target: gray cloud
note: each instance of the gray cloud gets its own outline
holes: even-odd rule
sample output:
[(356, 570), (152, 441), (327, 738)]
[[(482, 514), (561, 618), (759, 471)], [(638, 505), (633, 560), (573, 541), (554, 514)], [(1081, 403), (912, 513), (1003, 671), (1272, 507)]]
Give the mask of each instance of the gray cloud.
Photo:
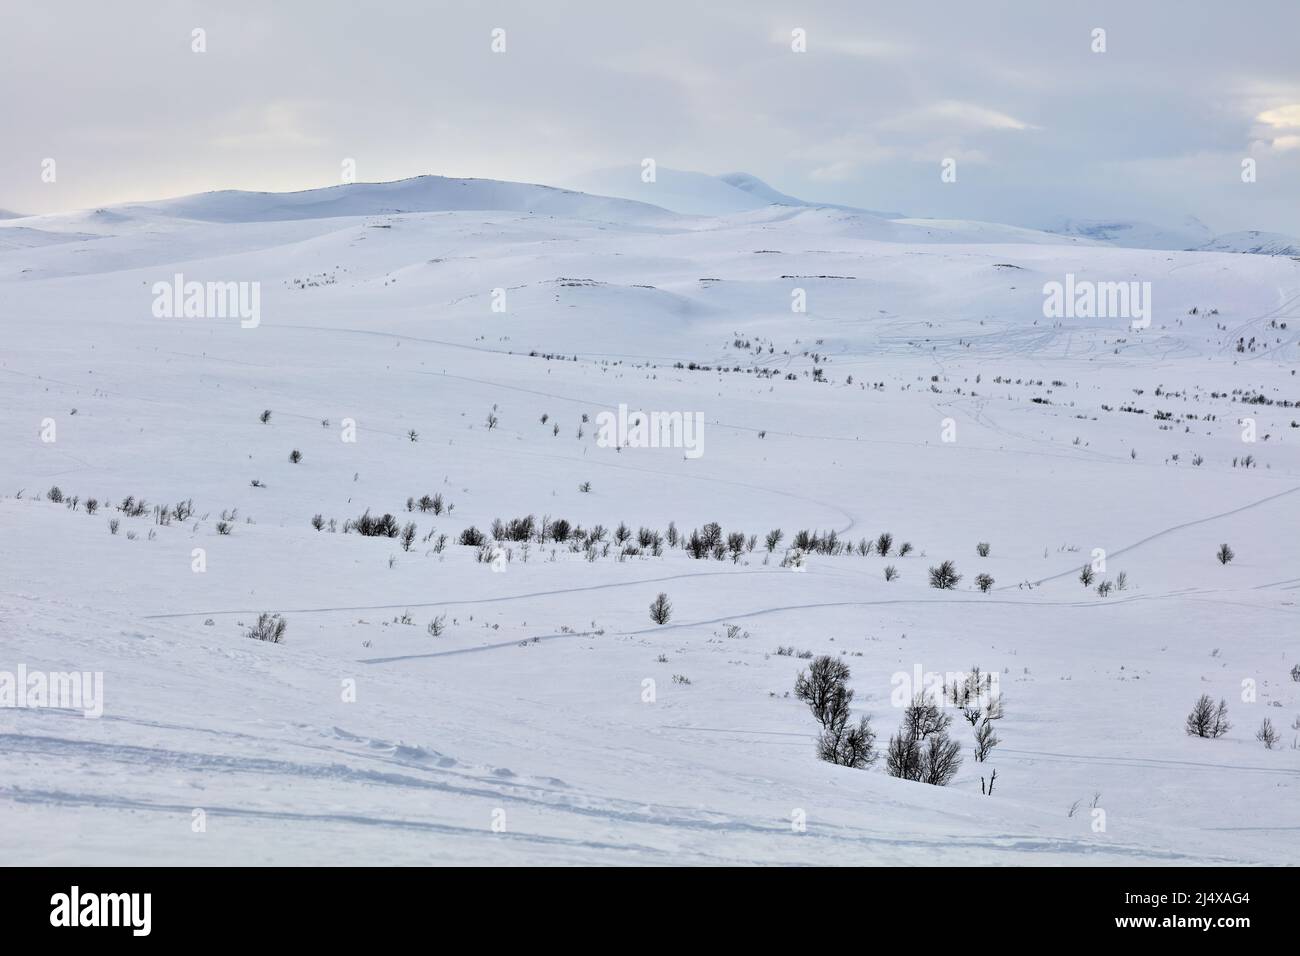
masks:
[[(1252, 227), (1300, 234), (1300, 70), (1292, 45), (1300, 32), (1300, 6), (1289, 0), (1265, 0), (1246, 8), (1172, 1), (1075, 5), (1014, 2), (877, 5), (848, 2), (783, 5), (730, 0), (708, 3), (495, 2), (468, 4), (396, 0), (366, 8), (344, 2), (102, 3), (53, 0), (8, 11), (0, 43), (1, 207), (38, 213), (220, 188), (297, 189), (338, 183), (342, 160), (354, 157), (361, 180), (391, 179), (428, 172), (549, 182), (570, 180), (585, 170), (656, 158), (660, 165), (713, 172), (749, 171), (794, 195), (921, 215), (1035, 223), (1051, 216), (1145, 218), (1171, 223), (1196, 214), (1218, 232)], [(938, 165), (946, 156), (958, 159), (958, 182), (941, 184)], [(1240, 182), (1241, 160), (1257, 159), (1258, 183)], [(506, 29), (507, 53), (490, 52), (490, 30)], [(191, 29), (207, 30), (207, 53), (191, 53)], [(807, 53), (791, 52), (790, 31), (807, 30)], [(1107, 30), (1107, 52), (1089, 50), (1095, 27)], [(41, 182), (41, 160), (57, 161), (57, 182)]]

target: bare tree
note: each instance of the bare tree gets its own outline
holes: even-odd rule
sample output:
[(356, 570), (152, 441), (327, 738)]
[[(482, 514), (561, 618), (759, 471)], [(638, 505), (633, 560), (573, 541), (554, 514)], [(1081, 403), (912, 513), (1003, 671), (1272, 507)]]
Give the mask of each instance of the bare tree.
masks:
[(872, 730), (867, 716), (861, 716), (856, 724), (849, 724), (847, 706), (843, 712), (843, 719), (824, 730), (818, 740), (818, 756), (822, 759), (838, 765), (859, 769), (864, 769), (874, 763), (878, 756), (875, 750), (875, 734)]
[(987, 720), (983, 720), (976, 729), (975, 736), (974, 756), (977, 762), (984, 762), (992, 749), (998, 745), (1000, 741), (993, 729), (992, 724)]
[(936, 786), (946, 786), (952, 779), (961, 765), (960, 744), (950, 739), (946, 733), (940, 732), (927, 738), (921, 757), (921, 781)]
[(660, 625), (666, 624), (670, 618), (672, 610), (672, 605), (666, 593), (661, 592), (650, 606), (650, 616), (653, 622)]
[(1268, 750), (1273, 750), (1280, 738), (1269, 718), (1265, 718), (1262, 723), (1259, 730), (1256, 734), (1256, 739), (1262, 742)]
[(1227, 720), (1226, 702), (1222, 699), (1216, 707), (1208, 695), (1202, 694), (1194, 706), (1193, 710), (1186, 719), (1185, 728), (1188, 735), (1211, 738), (1222, 737), (1232, 725)]
[(246, 637), (269, 643), (282, 643), (287, 626), (286, 620), (278, 613), (263, 612), (259, 616), (257, 622), (245, 633)]
[(796, 679), (794, 691), (797, 699), (807, 703), (814, 716), (825, 729), (830, 727), (838, 720), (846, 720), (853, 693), (847, 686), (850, 670), (846, 664), (834, 657), (823, 655), (815, 659), (807, 672), (800, 671)]
[(962, 576), (957, 574), (954, 562), (947, 560), (942, 562), (939, 566), (930, 568), (929, 573), (930, 587), (940, 589), (954, 589)]
[(946, 731), (952, 718), (941, 712), (936, 704), (918, 695), (906, 709), (900, 731), (890, 739), (886, 754), (886, 769), (891, 776), (943, 786), (950, 782), (961, 764), (960, 745), (950, 739)]

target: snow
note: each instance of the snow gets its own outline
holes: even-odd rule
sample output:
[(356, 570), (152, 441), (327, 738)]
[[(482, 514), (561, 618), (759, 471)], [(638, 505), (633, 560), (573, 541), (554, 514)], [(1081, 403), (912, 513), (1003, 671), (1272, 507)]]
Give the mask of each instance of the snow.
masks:
[(1229, 252), (1300, 257), (1300, 238), (1277, 233), (1249, 230), (1220, 235), (1199, 248), (1205, 251)]
[[(1131, 249), (993, 224), (888, 219), (857, 211), (752, 203), (733, 210), (672, 214), (670, 205), (510, 183), (424, 178), (283, 195), (224, 192), (0, 224), (5, 349), (0, 355), (0, 670), (103, 672), (104, 716), (88, 720), (72, 708), (0, 708), (0, 822), (9, 854), (46, 863), (796, 863), (1291, 863), (1300, 819), (1296, 615), (1300, 573), (1300, 436), (1296, 371), (1300, 266), (1289, 257)], [(777, 649), (842, 655), (881, 749), (899, 724), (894, 675), (980, 668), (998, 673), (1007, 706), (989, 762), (972, 759), (970, 726), (955, 716), (965, 763), (943, 789), (817, 760), (813, 716), (789, 693), (804, 660)], [(464, 528), (530, 514), (592, 525), (692, 529), (711, 521), (759, 538), (738, 561), (692, 560), (683, 550), (590, 561), (563, 546), (510, 543), (504, 573), (455, 542)], [(1069, 273), (1095, 281), (1151, 281), (1155, 321), (1139, 330), (1122, 318), (1044, 318), (1042, 286)], [(196, 282), (261, 282), (261, 320), (154, 318), (152, 286), (179, 273)], [(598, 445), (596, 417), (618, 408), (704, 414), (704, 452)], [(809, 555), (802, 574), (780, 564), (800, 528), (913, 543), (907, 557)], [(418, 524), (417, 544), (312, 529), (313, 514), (342, 523), (368, 510)], [(1219, 740), (1186, 737), (1182, 721), (1200, 693), (1226, 699), (1233, 728)], [(195, 503), (190, 519), (165, 525), (111, 510), (125, 496)], [(1130, 585), (1103, 598), (1077, 580), (1096, 547)], [(263, 644), (242, 635), (265, 610), (288, 619), (285, 644)], [(949, 557), (964, 577), (954, 592), (928, 588), (925, 569)], [(455, 503), (452, 514), (407, 513), (405, 500), (428, 493)], [(669, 624), (653, 625), (646, 608), (661, 590), (674, 604)], [(1283, 735), (1274, 751), (1254, 739), (1265, 716)], [(44, 497), (52, 484), (83, 502), (75, 511)], [(785, 540), (767, 560), (762, 536), (779, 526)], [(225, 509), (238, 509), (229, 536), (215, 529)], [(972, 587), (981, 570), (997, 580), (988, 595)], [(1237, 558), (1222, 566), (1213, 553), (1226, 540)]]

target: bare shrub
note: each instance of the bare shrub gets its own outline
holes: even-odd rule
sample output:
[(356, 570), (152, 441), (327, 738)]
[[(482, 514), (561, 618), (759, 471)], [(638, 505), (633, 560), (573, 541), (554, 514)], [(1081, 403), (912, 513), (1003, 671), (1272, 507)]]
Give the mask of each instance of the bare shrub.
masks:
[(397, 522), (392, 514), (386, 513), (381, 517), (377, 518), (371, 515), (368, 508), (362, 515), (350, 522), (351, 528), (363, 536), (396, 538), (400, 532)]
[(993, 577), (986, 573), (979, 573), (975, 579), (976, 586), (981, 592), (986, 593), (991, 589), (995, 582)]
[(262, 612), (259, 616), (257, 622), (246, 632), (245, 636), (260, 641), (278, 644), (283, 642), (284, 636), (287, 626), (286, 620), (279, 613)]
[(861, 716), (856, 724), (849, 723), (847, 708), (842, 720), (825, 729), (818, 739), (818, 757), (831, 763), (856, 769), (864, 769), (874, 763), (878, 756), (875, 749), (876, 736), (871, 728), (868, 716)]
[(1215, 738), (1223, 736), (1231, 726), (1227, 719), (1227, 710), (1226, 703), (1222, 698), (1216, 707), (1208, 695), (1202, 694), (1186, 719), (1185, 728), (1187, 734), (1207, 738)]
[(666, 593), (661, 592), (652, 603), (649, 607), (650, 616), (653, 622), (659, 625), (665, 624), (669, 621), (672, 611), (672, 605)]
[(1235, 558), (1235, 553), (1227, 543), (1222, 543), (1216, 554), (1217, 560), (1224, 566)]
[(975, 731), (975, 739), (974, 754), (977, 762), (984, 762), (991, 751), (1000, 741), (995, 732), (991, 723), (986, 719), (979, 724)]
[(918, 695), (906, 709), (900, 731), (890, 739), (886, 755), (886, 769), (891, 776), (943, 786), (950, 782), (961, 765), (960, 746), (948, 736), (947, 730), (951, 722), (951, 717), (941, 712), (936, 704)]
[(954, 562), (946, 560), (936, 567), (930, 567), (929, 572), (930, 587), (938, 589), (954, 589), (962, 576), (957, 574)]
[(846, 686), (851, 672), (844, 662), (828, 655), (823, 655), (815, 659), (807, 672), (800, 671), (796, 679), (794, 690), (796, 698), (806, 703), (823, 728), (828, 728), (841, 716), (846, 717), (854, 692)]
[(1257, 740), (1261, 741), (1267, 749), (1271, 750), (1275, 748), (1280, 738), (1271, 721), (1269, 718), (1265, 718), (1255, 736)]

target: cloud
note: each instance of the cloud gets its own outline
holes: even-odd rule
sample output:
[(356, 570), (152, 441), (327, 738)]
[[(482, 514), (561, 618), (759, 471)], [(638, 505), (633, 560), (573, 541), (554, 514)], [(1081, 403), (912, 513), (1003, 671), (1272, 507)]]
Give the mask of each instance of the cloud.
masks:
[(1283, 129), (1300, 129), (1300, 103), (1293, 103), (1262, 112), (1255, 118), (1260, 122), (1273, 127)]
[(950, 100), (932, 103), (877, 124), (879, 129), (895, 131), (1022, 131), (1040, 128), (1002, 112), (972, 103)]

